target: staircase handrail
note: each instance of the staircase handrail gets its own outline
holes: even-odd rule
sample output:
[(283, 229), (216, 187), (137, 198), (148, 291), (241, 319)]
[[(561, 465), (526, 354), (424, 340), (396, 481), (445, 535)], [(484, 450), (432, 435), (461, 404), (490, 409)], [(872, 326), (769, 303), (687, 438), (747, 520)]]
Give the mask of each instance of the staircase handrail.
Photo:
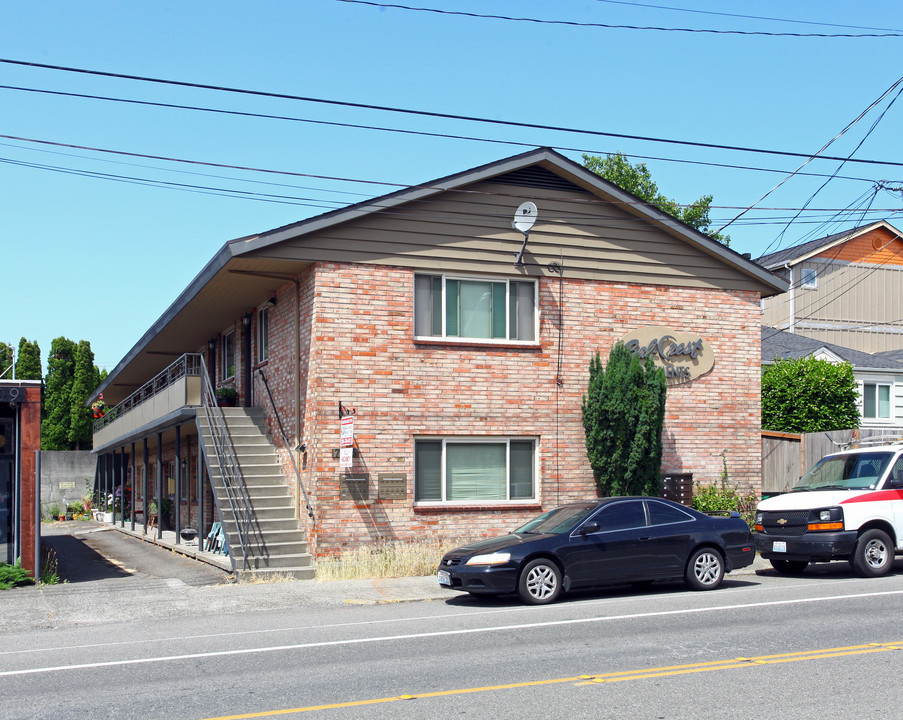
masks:
[(299, 471), (295, 462), (293, 453), (283, 426), (282, 420), (270, 390), (266, 376), (261, 368), (255, 368), (262, 380), (280, 431), (285, 446), (288, 451), (289, 458), (300, 488), (302, 492), (309, 518), (314, 522), (314, 513), (311, 505)]
[(248, 555), (248, 541), (253, 515), (249, 496), (234, 449), (222, 409), (217, 402), (215, 392), (202, 356), (197, 354), (202, 382), (202, 403), (208, 419), (210, 434), (223, 483), (236, 526), (245, 569), (249, 568)]

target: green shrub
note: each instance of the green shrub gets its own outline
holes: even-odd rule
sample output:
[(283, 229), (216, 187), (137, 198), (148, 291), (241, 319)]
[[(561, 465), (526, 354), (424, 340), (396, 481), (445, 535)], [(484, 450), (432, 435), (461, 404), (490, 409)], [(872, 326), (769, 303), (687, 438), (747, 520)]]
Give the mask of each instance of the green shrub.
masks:
[(67, 507), (67, 514), (77, 515), (81, 515), (85, 513), (84, 505), (80, 502), (76, 501), (68, 504)]
[(695, 485), (693, 497), (693, 508), (701, 512), (714, 512), (737, 511), (752, 529), (754, 523), (755, 512), (758, 502), (758, 497), (754, 491), (748, 491), (744, 496), (735, 488), (728, 484), (728, 477), (726, 455), (722, 453), (723, 468), (720, 481), (707, 485), (699, 483)]
[(16, 564), (0, 563), (0, 589), (7, 590), (20, 585), (24, 585), (33, 584), (34, 580), (30, 575), (27, 570), (21, 567), (21, 561), (17, 559)]

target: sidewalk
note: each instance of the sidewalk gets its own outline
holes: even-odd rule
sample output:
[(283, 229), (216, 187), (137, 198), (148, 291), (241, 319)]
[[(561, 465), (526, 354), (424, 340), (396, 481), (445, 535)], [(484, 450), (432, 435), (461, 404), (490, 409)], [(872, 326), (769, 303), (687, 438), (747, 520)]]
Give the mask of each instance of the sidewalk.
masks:
[[(51, 523), (42, 527), (42, 544), (57, 549), (60, 561), (60, 574), (67, 580), (59, 585), (26, 587), (1, 592), (0, 633), (117, 623), (123, 621), (312, 607), (334, 607), (452, 599), (463, 595), (440, 588), (434, 576), (320, 582), (312, 580), (236, 583), (231, 574), (96, 522)], [(727, 580), (741, 579), (771, 565), (758, 557), (753, 565), (727, 575)]]

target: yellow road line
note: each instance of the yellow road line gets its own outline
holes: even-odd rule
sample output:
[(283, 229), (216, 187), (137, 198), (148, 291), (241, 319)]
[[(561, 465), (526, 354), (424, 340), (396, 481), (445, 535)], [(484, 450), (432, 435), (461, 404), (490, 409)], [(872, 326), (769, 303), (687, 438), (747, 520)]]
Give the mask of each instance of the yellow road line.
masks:
[(478, 687), (457, 689), (345, 702), (208, 718), (204, 720), (245, 720), (316, 711), (374, 705), (378, 704), (529, 687), (567, 683), (587, 685), (672, 676), (712, 671), (754, 667), (764, 665), (816, 660), (899, 650), (903, 649), (903, 642), (885, 642), (826, 649), (769, 655), (747, 658), (741, 657), (724, 660), (602, 674), (587, 674), (579, 676)]

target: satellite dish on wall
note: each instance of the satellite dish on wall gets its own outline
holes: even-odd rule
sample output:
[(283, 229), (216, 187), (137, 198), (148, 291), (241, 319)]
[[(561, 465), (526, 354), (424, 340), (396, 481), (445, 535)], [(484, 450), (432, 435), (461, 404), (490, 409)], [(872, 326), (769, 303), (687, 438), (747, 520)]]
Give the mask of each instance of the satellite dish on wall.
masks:
[(530, 231), (536, 221), (538, 213), (537, 206), (532, 202), (527, 201), (521, 204), (517, 209), (512, 223), (512, 227), (520, 232), (524, 235), (524, 241), (521, 249), (516, 257), (515, 266), (520, 267), (524, 265), (522, 259), (525, 251)]
[(512, 226), (520, 232), (527, 236), (533, 226), (537, 218), (538, 213), (537, 206), (532, 202), (524, 202), (517, 208)]

